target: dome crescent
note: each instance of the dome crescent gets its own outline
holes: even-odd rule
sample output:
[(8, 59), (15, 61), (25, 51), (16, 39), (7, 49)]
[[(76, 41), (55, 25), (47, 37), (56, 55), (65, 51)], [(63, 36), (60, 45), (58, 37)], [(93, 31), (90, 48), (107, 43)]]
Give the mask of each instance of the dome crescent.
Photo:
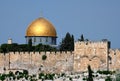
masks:
[(57, 35), (56, 31), (54, 27), (49, 21), (44, 18), (39, 18), (35, 20), (28, 26), (28, 27), (26, 31), (26, 36), (44, 36), (42, 37), (46, 36), (53, 37), (57, 37)]

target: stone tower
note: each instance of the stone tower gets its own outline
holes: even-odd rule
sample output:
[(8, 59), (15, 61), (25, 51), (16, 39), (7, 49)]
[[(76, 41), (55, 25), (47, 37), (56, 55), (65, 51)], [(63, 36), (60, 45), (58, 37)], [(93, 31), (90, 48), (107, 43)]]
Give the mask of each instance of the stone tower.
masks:
[(103, 69), (107, 69), (109, 68), (108, 59), (107, 60), (108, 55), (109, 45), (109, 41), (100, 41), (98, 42), (94, 41), (96, 42), (92, 41), (79, 41), (75, 43), (74, 59), (74, 71), (76, 72), (81, 71), (85, 71), (87, 70), (87, 66), (90, 65), (93, 70)]

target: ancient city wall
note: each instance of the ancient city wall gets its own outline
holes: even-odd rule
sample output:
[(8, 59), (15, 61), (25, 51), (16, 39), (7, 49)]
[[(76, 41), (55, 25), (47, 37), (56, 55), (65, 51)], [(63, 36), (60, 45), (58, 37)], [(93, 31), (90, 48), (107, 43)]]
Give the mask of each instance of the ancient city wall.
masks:
[[(72, 71), (73, 69), (73, 53), (71, 52), (55, 52), (57, 53), (53, 52), (40, 52), (42, 53), (37, 52), (33, 53), (35, 52), (29, 52), (31, 53), (25, 52), (26, 53), (22, 52), (15, 52), (15, 54), (12, 52), (4, 54), (1, 53), (0, 56), (0, 72), (4, 72), (6, 70), (10, 70), (8, 69), (15, 70), (20, 70), (25, 69), (30, 71), (28, 72), (35, 73), (40, 71), (47, 72), (58, 72), (56, 73), (63, 72)], [(47, 59), (45, 60), (42, 59), (42, 56), (45, 55), (47, 56)], [(10, 61), (10, 65), (9, 63)]]
[(114, 49), (110, 49), (109, 52), (109, 66), (111, 70), (119, 70), (120, 68), (120, 50), (119, 49), (115, 49), (114, 51)]

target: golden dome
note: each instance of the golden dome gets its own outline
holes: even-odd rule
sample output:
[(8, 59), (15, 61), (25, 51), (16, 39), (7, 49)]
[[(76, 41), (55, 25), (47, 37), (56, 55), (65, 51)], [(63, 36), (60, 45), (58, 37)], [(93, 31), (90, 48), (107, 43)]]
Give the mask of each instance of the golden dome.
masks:
[(44, 36), (57, 37), (56, 31), (54, 27), (49, 21), (44, 18), (39, 18), (35, 20), (28, 26), (26, 33), (26, 36)]

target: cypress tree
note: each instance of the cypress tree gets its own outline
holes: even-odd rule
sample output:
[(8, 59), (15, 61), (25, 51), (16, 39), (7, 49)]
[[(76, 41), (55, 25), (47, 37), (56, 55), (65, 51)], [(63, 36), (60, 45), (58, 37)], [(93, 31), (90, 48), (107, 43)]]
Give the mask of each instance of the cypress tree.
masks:
[(72, 35), (69, 34), (71, 33), (66, 33), (66, 35), (64, 39), (63, 38), (60, 46), (60, 50), (63, 51), (73, 51), (74, 49), (74, 36)]
[(28, 50), (31, 51), (32, 49), (32, 39), (29, 39), (28, 44)]
[(84, 41), (84, 37), (82, 33), (81, 37), (81, 41)]
[(90, 65), (88, 65), (88, 77), (87, 81), (93, 81), (92, 72)]

